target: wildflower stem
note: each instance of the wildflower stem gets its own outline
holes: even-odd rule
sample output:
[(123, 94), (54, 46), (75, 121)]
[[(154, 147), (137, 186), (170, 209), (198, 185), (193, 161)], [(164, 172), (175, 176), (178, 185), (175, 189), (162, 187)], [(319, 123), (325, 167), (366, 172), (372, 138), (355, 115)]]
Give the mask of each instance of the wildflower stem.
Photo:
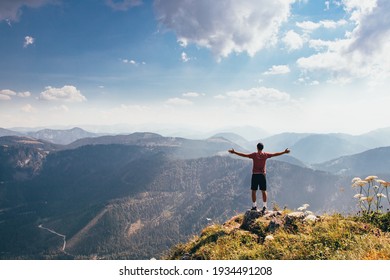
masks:
[(372, 200), (371, 200), (369, 195), (370, 193), (371, 186), (371, 182), (369, 180), (368, 185), (367, 192), (367, 196), (368, 210), (366, 211), (370, 212), (371, 208), (371, 204)]
[[(366, 208), (362, 200), (360, 200), (360, 198), (359, 199), (359, 205), (362, 211), (366, 210)], [(360, 193), (359, 191), (360, 196), (358, 196), (361, 197), (362, 195), (363, 188), (361, 185), (360, 188)]]

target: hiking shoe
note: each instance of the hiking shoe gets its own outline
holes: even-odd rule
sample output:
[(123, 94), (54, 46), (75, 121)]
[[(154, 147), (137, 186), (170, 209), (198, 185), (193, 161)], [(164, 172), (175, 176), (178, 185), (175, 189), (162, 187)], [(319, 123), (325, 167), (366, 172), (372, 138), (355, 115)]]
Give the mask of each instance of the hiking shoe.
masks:
[(267, 208), (264, 206), (261, 211), (262, 215), (264, 215)]
[(257, 207), (255, 206), (251, 208), (251, 211), (257, 211)]

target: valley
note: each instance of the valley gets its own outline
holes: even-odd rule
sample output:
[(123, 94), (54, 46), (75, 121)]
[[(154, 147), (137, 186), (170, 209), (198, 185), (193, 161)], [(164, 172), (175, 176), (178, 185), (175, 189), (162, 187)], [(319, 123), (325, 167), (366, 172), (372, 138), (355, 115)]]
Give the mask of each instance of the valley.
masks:
[[(168, 137), (152, 133), (134, 133), (129, 135), (86, 137), (66, 145), (21, 135), (0, 137), (0, 235), (3, 241), (0, 245), (0, 258), (5, 259), (140, 259), (161, 258), (173, 245), (185, 241), (208, 224), (221, 222), (250, 208), (250, 196), (249, 192), (251, 161), (230, 156), (226, 150), (233, 148), (247, 152), (242, 137), (239, 145), (221, 135), (202, 140)], [(312, 210), (318, 213), (352, 213), (357, 210), (350, 178), (376, 174), (384, 180), (390, 180), (390, 173), (388, 169), (389, 147), (371, 149), (352, 155), (347, 155), (317, 164), (307, 161), (292, 150), (291, 156), (280, 157), (267, 163), (269, 187), (269, 203), (276, 207), (294, 209), (305, 203), (309, 203)], [(293, 140), (289, 137), (274, 142), (284, 146), (298, 142), (307, 137), (294, 135)], [(264, 138), (264, 143), (273, 149), (279, 148)]]

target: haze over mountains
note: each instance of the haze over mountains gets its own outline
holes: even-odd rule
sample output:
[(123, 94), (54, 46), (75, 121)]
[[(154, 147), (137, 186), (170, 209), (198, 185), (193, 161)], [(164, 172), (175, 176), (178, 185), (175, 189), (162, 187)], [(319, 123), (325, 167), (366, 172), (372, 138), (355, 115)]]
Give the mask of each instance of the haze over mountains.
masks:
[[(378, 129), (359, 135), (354, 135), (339, 133), (330, 133), (326, 134), (314, 133), (294, 133), (288, 132), (267, 136), (267, 132), (250, 127), (233, 127), (231, 131), (223, 131), (212, 133), (194, 133), (192, 138), (185, 138), (175, 136), (172, 131), (168, 134), (170, 139), (193, 139), (198, 140), (223, 138), (232, 142), (242, 147), (246, 151), (253, 151), (256, 145), (259, 141), (264, 142), (266, 151), (277, 151), (285, 149), (287, 147), (294, 151), (293, 157), (307, 164), (315, 164), (327, 161), (342, 156), (351, 155), (375, 148), (390, 146), (390, 127), (386, 128)], [(92, 139), (102, 136), (107, 136), (101, 139), (95, 139), (96, 143), (110, 143), (111, 139), (118, 144), (126, 140), (117, 140), (121, 137), (126, 137), (127, 134), (103, 133), (93, 133), (77, 127), (69, 129), (40, 129), (36, 131), (28, 130), (13, 130), (0, 128), (0, 136), (26, 136), (47, 141), (52, 143), (64, 145), (73, 144), (73, 148), (79, 145), (83, 145)], [(72, 143), (80, 139), (79, 143)]]
[[(242, 136), (229, 132), (217, 134), (202, 140), (196, 140), (177, 137), (165, 137), (155, 133), (141, 132), (124, 135), (99, 135), (75, 128), (70, 130), (43, 130), (36, 132), (23, 133), (1, 129), (0, 148), (0, 258), (98, 258), (115, 259), (119, 258), (144, 259), (160, 256), (173, 245), (185, 240), (211, 222), (222, 222), (237, 213), (245, 211), (250, 205), (249, 189), (251, 161), (229, 155), (226, 150), (233, 148), (246, 152), (253, 151), (257, 141), (248, 141)], [(281, 207), (297, 208), (304, 203), (309, 203), (313, 211), (321, 212), (328, 211), (350, 212), (357, 210), (350, 183), (352, 177), (376, 175), (389, 182), (390, 129), (382, 129), (357, 136), (337, 134), (284, 133), (260, 139), (265, 145), (267, 151), (279, 151), (289, 147), (292, 154), (269, 160), (267, 168), (268, 174), (270, 205), (273, 201)]]

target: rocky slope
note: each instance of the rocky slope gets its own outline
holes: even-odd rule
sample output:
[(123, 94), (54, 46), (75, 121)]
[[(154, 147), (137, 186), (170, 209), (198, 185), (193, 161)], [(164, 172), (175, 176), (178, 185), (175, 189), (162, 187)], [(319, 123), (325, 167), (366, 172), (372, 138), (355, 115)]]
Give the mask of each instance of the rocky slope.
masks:
[(389, 228), (390, 214), (380, 215), (383, 220), (382, 225), (386, 225), (381, 228), (366, 221), (362, 221), (362, 217), (344, 217), (337, 214), (316, 216), (306, 211), (291, 212), (287, 211), (271, 211), (262, 216), (259, 212), (249, 211), (244, 214), (237, 215), (223, 224), (214, 224), (203, 229), (200, 234), (189, 241), (175, 246), (166, 257), (166, 259), (187, 259), (220, 260), (262, 259), (273, 260), (360, 260), (367, 259), (371, 260), (390, 259), (390, 240)]

